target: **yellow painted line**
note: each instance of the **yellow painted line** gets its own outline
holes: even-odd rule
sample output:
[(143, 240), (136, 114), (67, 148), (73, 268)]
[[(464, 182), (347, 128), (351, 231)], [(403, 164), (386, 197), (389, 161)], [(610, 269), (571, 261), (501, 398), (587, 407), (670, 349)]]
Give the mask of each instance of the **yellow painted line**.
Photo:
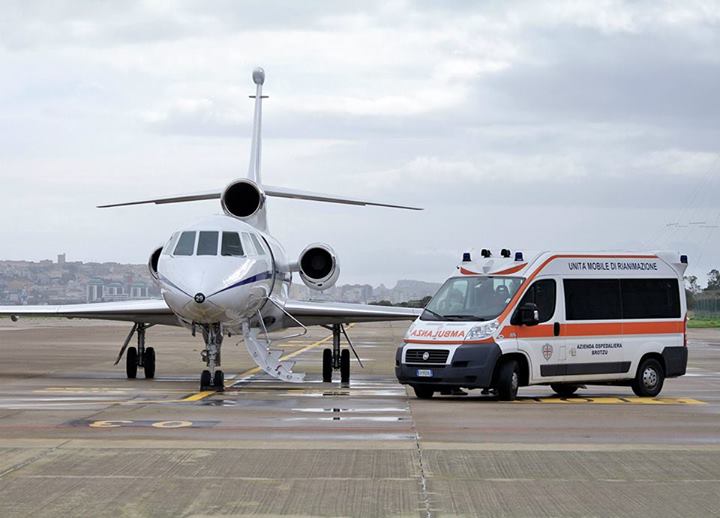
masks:
[(688, 398), (651, 398), (629, 397), (581, 397), (561, 398), (557, 397), (535, 398), (520, 398), (514, 402), (518, 403), (569, 404), (616, 404), (669, 405), (679, 404), (688, 405), (703, 405), (708, 403), (696, 399)]
[(197, 393), (196, 393), (189, 396), (178, 401), (186, 402), (189, 402), (198, 401), (208, 397), (216, 393), (215, 391), (202, 391)]

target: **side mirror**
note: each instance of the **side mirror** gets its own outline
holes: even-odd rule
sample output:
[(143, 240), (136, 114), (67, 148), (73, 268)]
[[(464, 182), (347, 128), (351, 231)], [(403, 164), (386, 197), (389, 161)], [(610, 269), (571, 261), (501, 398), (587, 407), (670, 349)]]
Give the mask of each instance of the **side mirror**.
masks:
[(539, 314), (539, 310), (536, 304), (528, 302), (519, 307), (516, 312), (511, 322), (515, 325), (522, 325), (533, 326), (539, 324), (540, 317)]

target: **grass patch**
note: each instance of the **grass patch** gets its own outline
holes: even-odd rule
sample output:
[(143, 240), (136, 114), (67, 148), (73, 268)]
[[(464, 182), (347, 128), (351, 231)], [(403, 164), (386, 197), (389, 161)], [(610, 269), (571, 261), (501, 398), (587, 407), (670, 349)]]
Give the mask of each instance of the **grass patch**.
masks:
[(720, 328), (720, 316), (716, 317), (696, 316), (688, 320), (688, 328)]

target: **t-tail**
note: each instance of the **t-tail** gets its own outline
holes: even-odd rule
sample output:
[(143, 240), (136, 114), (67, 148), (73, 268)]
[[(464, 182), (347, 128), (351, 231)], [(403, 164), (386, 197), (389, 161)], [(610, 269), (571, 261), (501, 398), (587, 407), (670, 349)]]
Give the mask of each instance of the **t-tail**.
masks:
[(215, 199), (219, 199), (226, 214), (243, 220), (263, 231), (267, 230), (266, 205), (266, 197), (274, 197), (363, 206), (375, 206), (414, 210), (422, 210), (421, 208), (394, 204), (375, 202), (341, 196), (335, 196), (263, 184), (261, 180), (262, 116), (262, 101), (269, 96), (262, 95), (262, 91), (266, 76), (263, 68), (257, 68), (253, 71), (252, 78), (256, 88), (255, 95), (250, 97), (255, 99), (253, 130), (247, 178), (235, 180), (223, 189), (218, 189), (204, 192), (160, 197), (135, 201), (100, 205), (99, 208), (104, 208), (145, 204), (166, 204)]

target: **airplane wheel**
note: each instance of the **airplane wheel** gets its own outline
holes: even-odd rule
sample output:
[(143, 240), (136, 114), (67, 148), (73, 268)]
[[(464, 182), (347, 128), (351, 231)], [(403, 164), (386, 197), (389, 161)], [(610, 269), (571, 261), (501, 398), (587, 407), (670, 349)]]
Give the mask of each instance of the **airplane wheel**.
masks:
[(350, 352), (347, 348), (341, 351), (340, 363), (341, 377), (341, 383), (348, 383), (350, 379)]
[(323, 378), (323, 382), (328, 383), (332, 381), (332, 367), (333, 369), (332, 360), (332, 353), (331, 349), (327, 348), (323, 350), (323, 364), (322, 368)]
[(209, 370), (205, 370), (201, 372), (200, 385), (200, 390), (206, 390), (211, 387), (211, 376)]
[(137, 375), (138, 358), (137, 349), (134, 347), (129, 347), (126, 352), (126, 374), (129, 379), (135, 379)]
[(214, 377), (213, 382), (214, 387), (219, 391), (223, 391), (224, 389), (224, 374), (222, 370), (216, 370), (215, 373)]
[(153, 347), (147, 347), (144, 354), (143, 364), (145, 376), (146, 379), (150, 379), (154, 378), (155, 374), (155, 364), (156, 366), (155, 357), (155, 352)]

